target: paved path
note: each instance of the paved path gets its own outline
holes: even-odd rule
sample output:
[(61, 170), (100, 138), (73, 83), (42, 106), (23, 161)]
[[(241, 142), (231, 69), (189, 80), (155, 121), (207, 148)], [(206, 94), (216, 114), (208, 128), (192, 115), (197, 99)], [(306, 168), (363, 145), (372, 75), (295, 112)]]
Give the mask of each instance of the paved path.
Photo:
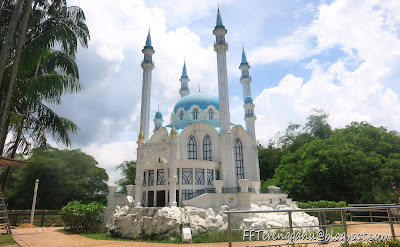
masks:
[[(226, 243), (196, 244), (176, 244), (154, 243), (145, 242), (125, 241), (96, 240), (87, 238), (82, 236), (65, 232), (62, 227), (57, 227), (53, 228), (36, 228), (14, 229), (13, 232), (14, 239), (21, 247), (99, 247), (111, 246), (126, 247), (154, 247), (158, 246), (165, 247), (177, 247), (181, 246), (204, 247), (218, 247), (227, 246), (229, 245)], [(377, 224), (373, 225), (351, 226), (349, 228), (349, 233), (373, 233), (390, 234), (390, 228), (388, 224)], [(236, 247), (249, 245), (251, 242), (240, 242), (232, 244)], [(252, 244), (263, 245), (272, 244), (272, 242), (252, 242)], [(400, 225), (396, 225), (395, 228), (396, 235), (400, 235)], [(339, 243), (331, 243), (323, 246), (335, 247), (339, 246)], [(283, 241), (275, 241), (273, 244), (283, 243)]]

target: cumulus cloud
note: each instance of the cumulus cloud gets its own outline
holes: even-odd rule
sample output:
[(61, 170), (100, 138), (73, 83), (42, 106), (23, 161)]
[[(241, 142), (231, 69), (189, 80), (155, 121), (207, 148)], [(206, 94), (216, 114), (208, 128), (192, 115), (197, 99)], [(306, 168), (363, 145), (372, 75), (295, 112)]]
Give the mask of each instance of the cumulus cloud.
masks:
[[(319, 8), (319, 13), (316, 19), (306, 27), (300, 27), (288, 37), (278, 41), (275, 47), (263, 47), (258, 55), (254, 50), (249, 57), (260, 63), (271, 63), (284, 60), (289, 61), (302, 61), (311, 72), (311, 78), (307, 81), (289, 74), (282, 79), (278, 86), (264, 90), (255, 100), (258, 114), (257, 127), (259, 138), (265, 140), (272, 137), (276, 132), (284, 130), (289, 122), (303, 123), (312, 108), (322, 108), (330, 114), (330, 122), (335, 127), (343, 127), (351, 121), (366, 121), (398, 130), (397, 124), (399, 120), (400, 106), (398, 94), (390, 86), (392, 82), (386, 80), (389, 74), (397, 70), (396, 64), (400, 61), (400, 42), (398, 28), (400, 22), (398, 16), (392, 12), (400, 6), (399, 1), (388, 1), (384, 3), (373, 1), (348, 1), (338, 0), (330, 4), (322, 4)], [(333, 49), (340, 50), (343, 55), (329, 59), (323, 56)]]

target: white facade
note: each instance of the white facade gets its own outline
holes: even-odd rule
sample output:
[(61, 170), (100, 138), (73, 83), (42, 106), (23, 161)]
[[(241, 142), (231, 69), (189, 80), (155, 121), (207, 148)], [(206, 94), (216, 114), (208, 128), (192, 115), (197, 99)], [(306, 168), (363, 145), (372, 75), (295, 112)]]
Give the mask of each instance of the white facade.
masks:
[[(228, 47), (225, 37), (227, 31), (223, 25), (220, 14), (218, 9), (217, 24), (213, 32), (216, 37), (214, 46), (217, 56), (218, 78), (218, 97), (202, 92), (190, 93), (187, 85), (190, 81), (187, 73), (185, 64), (182, 72), (180, 93), (181, 99), (177, 102), (171, 115), (171, 124), (163, 127), (161, 112), (157, 112), (154, 121), (156, 123), (153, 136), (149, 137), (149, 121), (151, 82), (151, 72), (154, 67), (152, 56), (154, 52), (149, 34), (144, 48), (142, 101), (140, 131), (137, 152), (136, 182), (134, 199), (136, 207), (147, 206), (180, 206), (187, 205), (196, 206), (213, 205), (219, 193), (224, 193), (218, 198), (241, 198), (239, 204), (250, 202), (259, 202), (267, 205), (266, 198), (274, 198), (274, 205), (278, 199), (285, 204), (287, 195), (283, 194), (277, 194), (266, 196), (259, 194), (260, 188), (260, 180), (257, 144), (256, 146), (254, 105), (251, 99), (249, 68), (247, 61), (242, 61), (240, 68), (242, 72), (241, 82), (243, 87), (246, 129), (230, 122), (229, 99), (226, 54)], [(224, 203), (222, 199), (217, 203)]]

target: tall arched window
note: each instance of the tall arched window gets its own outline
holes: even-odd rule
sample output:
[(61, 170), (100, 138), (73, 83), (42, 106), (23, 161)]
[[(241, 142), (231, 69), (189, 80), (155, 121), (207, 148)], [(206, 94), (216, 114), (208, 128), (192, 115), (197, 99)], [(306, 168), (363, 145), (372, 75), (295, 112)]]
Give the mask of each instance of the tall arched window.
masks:
[(192, 112), (193, 118), (194, 119), (198, 119), (198, 109), (196, 108), (194, 108)]
[(214, 118), (213, 117), (214, 113), (212, 109), (210, 108), (208, 111), (208, 116), (210, 120)]
[(209, 135), (206, 135), (203, 142), (203, 159), (206, 160), (212, 161), (212, 144), (211, 139)]
[(179, 115), (180, 120), (184, 120), (183, 119), (184, 114), (182, 110)]
[(243, 160), (243, 150), (241, 141), (238, 139), (237, 138), (234, 147), (235, 166), (236, 174), (236, 178), (237, 180), (242, 179), (244, 179), (244, 175)]
[(192, 134), (189, 138), (188, 143), (188, 159), (192, 159), (196, 160), (197, 158), (197, 147), (196, 140)]

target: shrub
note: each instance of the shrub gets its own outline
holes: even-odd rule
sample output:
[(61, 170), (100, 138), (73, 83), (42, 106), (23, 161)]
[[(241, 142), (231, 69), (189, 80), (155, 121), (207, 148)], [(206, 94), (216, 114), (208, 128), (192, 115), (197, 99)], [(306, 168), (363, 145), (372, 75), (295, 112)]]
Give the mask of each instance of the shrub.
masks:
[[(338, 202), (321, 200), (319, 201), (298, 202), (297, 201), (297, 205), (301, 208), (303, 209), (312, 208), (334, 208), (345, 207), (347, 206), (346, 202), (342, 201)], [(330, 212), (325, 212), (325, 214), (326, 220), (328, 224), (332, 224), (336, 221), (341, 221), (341, 212), (339, 211), (334, 211)], [(309, 213), (312, 214), (314, 213)]]
[(97, 202), (92, 202), (88, 204), (82, 204), (81, 201), (72, 201), (62, 208), (61, 213), (61, 218), (65, 225), (71, 229), (71, 231), (80, 233), (87, 232), (93, 232), (102, 220), (103, 212), (103, 205)]
[(365, 243), (360, 242), (352, 243), (344, 243), (339, 246), (344, 247), (400, 247), (400, 242), (397, 240), (392, 240), (390, 241), (376, 241)]

